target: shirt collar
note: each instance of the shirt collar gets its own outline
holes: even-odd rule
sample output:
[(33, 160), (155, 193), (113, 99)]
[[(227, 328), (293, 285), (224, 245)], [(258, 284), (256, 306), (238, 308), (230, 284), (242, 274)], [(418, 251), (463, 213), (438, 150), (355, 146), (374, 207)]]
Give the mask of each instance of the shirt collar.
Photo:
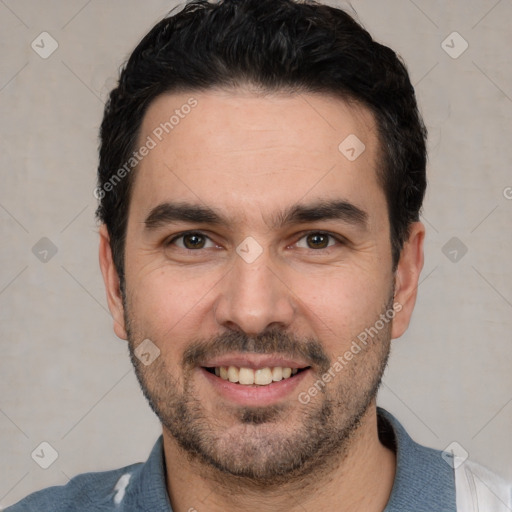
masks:
[[(395, 512), (402, 511), (428, 512), (441, 509), (445, 512), (456, 512), (454, 472), (449, 463), (441, 456), (442, 452), (422, 446), (413, 441), (399, 422), (393, 415), (381, 408), (378, 408), (379, 434), (383, 443), (394, 449), (396, 453), (397, 464), (395, 478), (390, 498), (384, 512)], [(166, 486), (166, 470), (163, 446), (163, 437), (159, 436), (146, 463), (139, 467), (139, 474), (134, 476), (134, 485), (128, 487), (126, 500), (134, 510), (150, 510), (154, 512), (172, 512)]]
[(403, 427), (393, 415), (383, 409), (378, 408), (379, 434), (383, 443), (390, 443), (394, 444), (397, 462), (395, 478), (390, 498), (384, 512), (396, 512), (401, 511), (430, 512), (434, 510), (443, 510), (443, 512), (456, 512), (455, 485), (455, 480), (453, 468), (447, 461), (448, 457), (442, 457), (443, 452), (422, 446), (412, 440)]
[[(127, 490), (126, 501), (127, 511), (151, 510), (153, 512), (172, 512), (167, 490), (166, 479), (166, 470), (163, 446), (163, 436), (161, 435), (155, 444), (147, 461), (138, 468), (138, 474), (133, 476), (134, 485), (129, 486)], [(176, 468), (171, 468), (171, 470), (176, 470)]]

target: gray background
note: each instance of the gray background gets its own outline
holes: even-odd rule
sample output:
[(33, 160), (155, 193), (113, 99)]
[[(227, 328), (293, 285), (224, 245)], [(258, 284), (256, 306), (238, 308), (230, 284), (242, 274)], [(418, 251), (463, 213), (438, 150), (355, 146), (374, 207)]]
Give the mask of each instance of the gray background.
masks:
[[(126, 345), (113, 334), (97, 259), (97, 227), (93, 218), (97, 136), (104, 101), (115, 80), (118, 68), (143, 34), (175, 4), (167, 1), (0, 0), (0, 154), (1, 158), (0, 213), (0, 331), (3, 355), (0, 359), (0, 447), (1, 453), (0, 504), (5, 507), (38, 488), (63, 483), (79, 472), (110, 469), (145, 459), (160, 430), (139, 389), (128, 359)], [(430, 134), (429, 188), (423, 219), (427, 226), (426, 261), (413, 322), (405, 337), (393, 342), (393, 353), (379, 401), (398, 417), (419, 442), (442, 449), (456, 441), (476, 460), (512, 480), (512, 268), (512, 176), (511, 169), (512, 77), (510, 50), (512, 43), (512, 0), (452, 0), (448, 2), (420, 0), (355, 0), (351, 3), (372, 35), (401, 53), (408, 66)], [(42, 469), (30, 455), (45, 440), (59, 455), (49, 469)], [(32, 40), (43, 47), (41, 32), (46, 31), (58, 42), (58, 49), (45, 60), (31, 48)], [(39, 448), (39, 463), (50, 461), (51, 451)], [(464, 48), (464, 40), (450, 34), (456, 30), (470, 46), (457, 58), (451, 58)], [(44, 39), (44, 51), (50, 48), (50, 39)]]

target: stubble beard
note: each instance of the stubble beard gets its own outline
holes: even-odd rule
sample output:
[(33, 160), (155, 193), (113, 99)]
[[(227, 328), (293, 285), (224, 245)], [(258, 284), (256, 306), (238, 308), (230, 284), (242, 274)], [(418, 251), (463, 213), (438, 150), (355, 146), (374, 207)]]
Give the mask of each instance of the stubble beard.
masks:
[[(168, 434), (174, 439), (191, 463), (221, 483), (230, 478), (255, 488), (270, 488), (301, 481), (312, 473), (322, 473), (341, 461), (347, 454), (363, 418), (375, 400), (389, 356), (391, 335), (391, 321), (356, 355), (309, 404), (301, 404), (297, 399), (288, 404), (263, 407), (230, 406), (212, 415), (198, 397), (191, 370), (183, 360), (182, 375), (177, 380), (168, 369), (164, 358), (160, 356), (150, 366), (144, 366), (134, 353), (135, 348), (145, 338), (138, 331), (125, 303), (125, 315), (131, 360), (143, 393)], [(194, 359), (194, 354), (206, 352), (210, 356), (236, 349), (243, 352), (298, 354), (315, 361), (318, 372), (314, 380), (320, 379), (333, 363), (325, 354), (319, 342), (315, 340), (299, 340), (281, 332), (272, 331), (255, 338), (247, 338), (244, 333), (232, 332), (211, 340), (193, 342), (187, 351), (189, 362)], [(383, 313), (392, 307), (392, 298), (385, 307)]]

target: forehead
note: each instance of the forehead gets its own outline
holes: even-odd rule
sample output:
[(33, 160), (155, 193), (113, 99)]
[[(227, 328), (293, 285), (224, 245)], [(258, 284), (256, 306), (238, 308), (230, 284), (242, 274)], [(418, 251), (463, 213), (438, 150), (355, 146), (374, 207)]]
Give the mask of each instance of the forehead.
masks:
[(385, 199), (377, 180), (379, 145), (374, 116), (365, 108), (334, 97), (320, 94), (257, 93), (245, 90), (210, 90), (198, 92), (165, 94), (153, 101), (144, 117), (139, 136), (139, 146), (152, 146), (137, 168), (132, 198), (138, 207), (148, 210), (161, 202), (178, 199), (207, 204), (219, 209), (230, 209), (245, 217), (255, 210), (264, 215), (301, 199), (350, 199), (361, 206), (376, 202), (378, 207), (385, 206)]

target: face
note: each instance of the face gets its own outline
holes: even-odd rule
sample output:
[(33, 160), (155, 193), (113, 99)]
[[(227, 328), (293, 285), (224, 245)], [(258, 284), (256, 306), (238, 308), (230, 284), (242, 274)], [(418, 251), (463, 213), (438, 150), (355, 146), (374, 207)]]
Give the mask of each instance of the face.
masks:
[[(393, 270), (386, 200), (375, 174), (381, 162), (374, 118), (367, 110), (324, 95), (258, 95), (251, 91), (213, 91), (163, 95), (153, 102), (145, 116), (139, 138), (140, 147), (151, 139), (155, 143), (137, 167), (129, 212), (125, 251), (126, 298), (122, 301), (105, 230), (100, 256), (118, 336), (129, 340), (133, 363), (144, 392), (164, 426), (164, 433), (202, 464), (220, 471), (266, 483), (313, 470), (328, 460), (328, 454), (345, 450), (365, 413), (372, 406), (389, 351), (390, 338), (403, 334), (414, 303), (416, 278), (421, 268), (421, 228), (415, 226), (395, 274)], [(178, 109), (179, 119), (167, 133), (160, 128)], [(136, 356), (139, 344), (148, 355), (145, 364)], [(339, 150), (339, 144), (351, 135), (349, 149)]]

